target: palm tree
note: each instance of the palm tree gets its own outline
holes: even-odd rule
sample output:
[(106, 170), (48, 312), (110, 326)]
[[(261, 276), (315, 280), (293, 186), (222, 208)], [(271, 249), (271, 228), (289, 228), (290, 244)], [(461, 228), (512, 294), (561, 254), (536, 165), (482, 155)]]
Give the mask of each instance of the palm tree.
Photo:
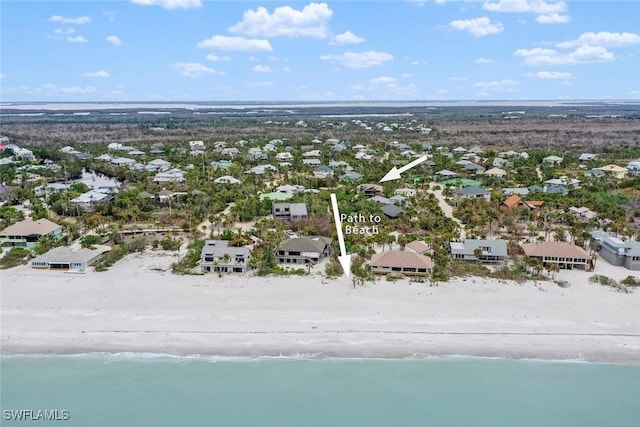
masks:
[(35, 249), (36, 253), (41, 254), (46, 252), (55, 247), (57, 243), (57, 239), (51, 234), (46, 235), (42, 236), (38, 240)]

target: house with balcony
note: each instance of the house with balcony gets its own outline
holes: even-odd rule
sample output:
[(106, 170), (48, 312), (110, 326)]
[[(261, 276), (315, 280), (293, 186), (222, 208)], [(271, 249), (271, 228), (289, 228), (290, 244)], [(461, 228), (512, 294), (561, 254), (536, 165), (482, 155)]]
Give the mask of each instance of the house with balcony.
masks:
[(430, 257), (415, 252), (403, 251), (387, 251), (372, 255), (370, 264), (371, 270), (374, 274), (387, 274), (394, 273), (412, 276), (425, 276), (429, 275), (434, 265)]
[(451, 255), (454, 260), (471, 261), (479, 261), (488, 264), (498, 264), (506, 262), (507, 258), (507, 246), (505, 240), (467, 239), (462, 242), (450, 242), (450, 249)]
[(283, 221), (291, 221), (306, 220), (308, 217), (306, 203), (273, 203), (272, 208), (272, 213), (274, 218)]
[(591, 259), (584, 249), (571, 243), (558, 241), (548, 242), (550, 241), (542, 241), (544, 242), (527, 243), (520, 245), (527, 257), (538, 259), (544, 267), (550, 264), (556, 264), (561, 269), (579, 269), (588, 270), (593, 267)]
[(602, 230), (596, 230), (591, 233), (592, 237), (597, 243), (595, 250), (600, 256), (611, 264), (617, 266), (622, 266), (633, 271), (640, 271), (640, 241), (632, 240), (624, 240), (610, 235)]
[(312, 237), (299, 237), (291, 238), (281, 243), (277, 250), (277, 259), (279, 264), (316, 264), (329, 256), (331, 249), (331, 238), (320, 236), (314, 236)]
[(244, 247), (232, 247), (228, 245), (229, 241), (225, 240), (206, 240), (201, 253), (201, 264), (200, 262), (201, 271), (205, 273), (213, 272), (218, 273), (243, 273), (247, 271), (250, 257), (250, 252), (248, 248)]
[(35, 247), (39, 239), (45, 236), (51, 236), (56, 240), (62, 237), (63, 231), (63, 227), (47, 219), (42, 218), (36, 221), (27, 219), (16, 223), (7, 227), (0, 232), (0, 244), (4, 247), (21, 247), (31, 249)]

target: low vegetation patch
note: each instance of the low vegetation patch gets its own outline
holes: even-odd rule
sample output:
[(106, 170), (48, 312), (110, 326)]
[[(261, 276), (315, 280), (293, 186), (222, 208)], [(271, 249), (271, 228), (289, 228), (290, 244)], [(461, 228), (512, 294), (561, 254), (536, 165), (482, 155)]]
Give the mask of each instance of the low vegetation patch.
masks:
[(29, 249), (17, 247), (14, 247), (8, 251), (6, 255), (0, 260), (0, 268), (5, 269), (14, 267), (19, 265), (26, 264), (31, 256), (31, 252)]
[(190, 243), (187, 247), (188, 250), (186, 255), (179, 261), (172, 264), (171, 266), (173, 274), (195, 274), (194, 270), (198, 265), (200, 261), (201, 257), (202, 250), (205, 244), (205, 239), (196, 239)]
[(138, 252), (143, 252), (147, 245), (146, 238), (140, 237), (129, 243), (122, 242), (120, 245), (115, 246), (100, 259), (96, 265), (95, 270), (99, 272), (105, 271), (114, 264), (128, 254)]
[[(615, 280), (607, 276), (596, 274), (589, 278), (590, 283), (598, 284), (611, 287), (621, 292), (627, 293), (631, 293), (633, 289), (630, 289), (623, 283)], [(628, 278), (623, 279), (624, 281), (631, 282), (635, 283), (636, 279), (631, 276), (626, 277)], [(631, 286), (637, 286), (636, 284)], [(631, 280), (627, 279), (631, 278)]]

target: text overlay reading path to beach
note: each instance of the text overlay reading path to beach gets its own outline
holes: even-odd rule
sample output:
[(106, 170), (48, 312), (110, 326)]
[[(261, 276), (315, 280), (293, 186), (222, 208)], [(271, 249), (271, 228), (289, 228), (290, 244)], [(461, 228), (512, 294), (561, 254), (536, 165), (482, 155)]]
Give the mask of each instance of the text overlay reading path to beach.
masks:
[(371, 214), (367, 215), (359, 214), (349, 215), (345, 214), (341, 214), (340, 217), (341, 222), (351, 224), (349, 225), (345, 225), (345, 234), (366, 234), (370, 235), (379, 233), (379, 229), (378, 225), (381, 220), (380, 216)]

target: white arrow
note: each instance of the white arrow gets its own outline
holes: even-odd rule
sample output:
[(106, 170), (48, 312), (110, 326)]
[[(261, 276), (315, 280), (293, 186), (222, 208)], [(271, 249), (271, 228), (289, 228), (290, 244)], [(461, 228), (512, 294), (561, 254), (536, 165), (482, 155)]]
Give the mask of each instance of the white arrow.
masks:
[(419, 158), (398, 169), (394, 166), (379, 182), (383, 182), (400, 179), (401, 177), (401, 173), (406, 171), (414, 167), (427, 160), (427, 156), (423, 156)]
[(347, 254), (344, 239), (338, 206), (337, 201), (335, 194), (331, 193), (330, 196), (334, 217), (338, 239), (340, 251), (341, 253), (338, 259), (343, 269), (344, 274), (349, 277), (350, 273), (351, 259), (351, 255)]

